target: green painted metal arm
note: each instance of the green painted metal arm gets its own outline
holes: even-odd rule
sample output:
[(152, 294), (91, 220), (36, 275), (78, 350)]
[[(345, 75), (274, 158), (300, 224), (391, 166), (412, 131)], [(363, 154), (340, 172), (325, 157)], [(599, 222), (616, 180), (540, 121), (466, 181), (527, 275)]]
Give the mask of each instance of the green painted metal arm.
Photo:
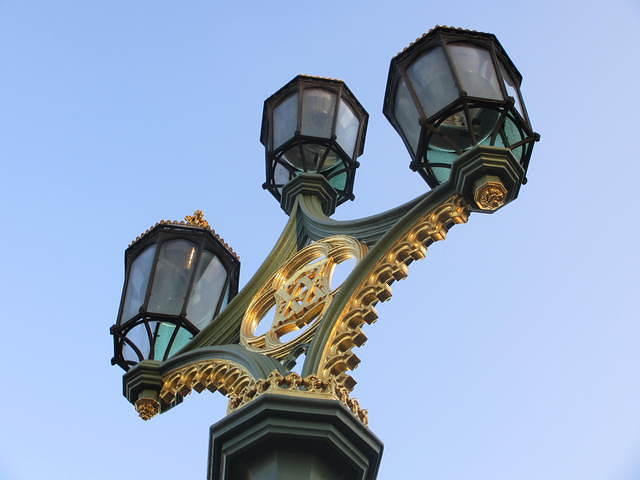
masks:
[[(385, 213), (395, 220), (388, 230), (381, 237), (370, 250), (365, 258), (361, 261), (357, 265), (344, 282), (324, 316), (317, 332), (308, 350), (302, 372), (302, 376), (318, 374), (323, 350), (339, 317), (356, 290), (371, 273), (373, 268), (380, 259), (388, 253), (392, 246), (408, 232), (422, 216), (448, 200), (457, 191), (450, 181), (414, 200), (400, 207)], [(403, 212), (402, 208), (408, 206), (412, 207)], [(391, 213), (398, 216), (394, 217)]]
[(202, 362), (216, 359), (231, 361), (244, 367), (255, 379), (266, 378), (272, 371), (276, 370), (283, 374), (288, 372), (279, 361), (270, 357), (253, 352), (248, 351), (245, 347), (239, 344), (231, 344), (199, 348), (174, 356), (161, 364), (161, 374), (164, 375), (169, 372), (198, 362)]
[(298, 248), (298, 241), (297, 214), (292, 214), (290, 218), (274, 247), (257, 271), (237, 295), (212, 323), (206, 327), (188, 344), (179, 352), (182, 353), (208, 346), (238, 343), (241, 322), (247, 307), (258, 290), (264, 283)]
[(340, 221), (334, 220), (325, 215), (318, 197), (311, 195), (302, 195), (298, 196), (299, 220), (304, 232), (304, 236), (313, 242), (331, 235), (348, 235), (356, 238), (369, 246), (374, 244), (394, 225), (416, 205), (429, 194), (425, 193), (399, 206), (378, 214), (354, 220)]

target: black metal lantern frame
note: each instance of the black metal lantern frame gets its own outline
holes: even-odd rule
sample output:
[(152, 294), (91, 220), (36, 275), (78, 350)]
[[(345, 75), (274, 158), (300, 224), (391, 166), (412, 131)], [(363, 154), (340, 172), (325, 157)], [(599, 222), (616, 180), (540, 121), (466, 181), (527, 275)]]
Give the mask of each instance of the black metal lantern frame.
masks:
[[(165, 360), (174, 354), (206, 325), (211, 322), (231, 299), (237, 294), (240, 265), (239, 259), (220, 237), (208, 228), (190, 225), (183, 222), (163, 222), (153, 227), (131, 244), (125, 253), (125, 281), (117, 321), (110, 329), (114, 339), (114, 356), (110, 362), (127, 370), (142, 360)], [(203, 256), (213, 254), (227, 273), (217, 298), (211, 298), (216, 305), (209, 305), (207, 311), (212, 315), (206, 315), (198, 322), (188, 317), (188, 309), (197, 289), (195, 285), (197, 273), (205, 267)], [(192, 247), (186, 260), (190, 267), (184, 270), (188, 278), (183, 283), (183, 299), (171, 299), (172, 290), (158, 291), (160, 283), (174, 280), (167, 275), (162, 276), (159, 272), (162, 252), (172, 244), (176, 245), (176, 241), (188, 242)], [(139, 290), (139, 308), (132, 309), (127, 303), (130, 283), (141, 281), (143, 286)], [(132, 268), (135, 261), (144, 257), (147, 268), (136, 279), (132, 278)], [(171, 308), (158, 308), (153, 299), (164, 293), (161, 300)]]
[[(494, 35), (470, 30), (438, 26), (422, 36), (392, 59), (385, 95), (384, 114), (400, 135), (412, 159), (410, 167), (419, 172), (432, 188), (447, 180), (453, 163), (463, 153), (478, 145), (495, 146), (509, 149), (520, 163), (526, 176), (534, 141), (539, 140), (539, 135), (533, 131), (520, 89), (522, 76)], [(434, 111), (428, 111), (423, 107), (415, 80), (409, 73), (409, 68), (438, 47), (444, 55), (456, 94), (455, 98), (441, 108)], [(465, 90), (461, 72), (451, 51), (458, 46), (467, 46), (488, 52), (500, 92), (500, 98), (479, 96)], [(399, 121), (396, 110), (401, 88), (406, 90), (416, 114), (419, 132), (413, 142)], [(490, 130), (478, 131), (479, 119), (491, 124)]]
[[(264, 106), (261, 133), (261, 143), (265, 146), (266, 162), (266, 181), (263, 185), (277, 200), (281, 200), (282, 188), (297, 175), (307, 172), (322, 174), (337, 193), (337, 205), (354, 198), (353, 191), (355, 179), (355, 172), (359, 164), (356, 160), (363, 152), (368, 118), (368, 114), (346, 84), (340, 80), (304, 75), (298, 75), (264, 102)], [(329, 92), (334, 98), (330, 130), (326, 135), (318, 136), (305, 134), (305, 112), (306, 92), (315, 89)], [(280, 144), (276, 143), (275, 127), (278, 119), (274, 118), (274, 111), (288, 101), (292, 102), (295, 98), (297, 103), (295, 107), (295, 129), (287, 140)], [(358, 122), (357, 130), (351, 151), (345, 151), (336, 130), (342, 101), (344, 102)]]

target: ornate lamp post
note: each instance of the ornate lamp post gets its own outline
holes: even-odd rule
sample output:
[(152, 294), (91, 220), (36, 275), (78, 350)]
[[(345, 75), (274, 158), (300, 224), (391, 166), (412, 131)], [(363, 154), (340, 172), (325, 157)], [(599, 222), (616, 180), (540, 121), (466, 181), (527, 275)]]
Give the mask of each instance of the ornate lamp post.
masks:
[[(424, 257), (429, 244), (444, 239), (450, 227), (467, 222), (470, 212), (491, 213), (515, 199), (525, 179), (533, 144), (539, 137), (532, 130), (520, 90), (521, 76), (494, 35), (438, 26), (392, 59), (383, 111), (403, 139), (412, 159), (411, 165), (434, 189), (403, 205), (364, 219), (337, 222), (329, 217), (340, 203), (352, 199), (357, 157), (362, 154), (368, 115), (343, 81), (299, 75), (265, 101), (261, 138), (266, 150), (266, 187), (290, 217), (276, 245), (256, 274), (236, 296), (239, 264), (230, 249), (195, 218), (188, 224), (159, 224), (134, 243), (126, 252), (126, 278), (118, 320), (114, 326), (115, 362), (127, 370), (123, 378), (125, 395), (145, 420), (171, 409), (193, 391), (216, 390), (229, 397), (228, 415), (211, 428), (208, 479), (326, 478), (376, 479), (383, 445), (367, 427), (368, 414), (350, 394), (357, 382), (348, 374), (360, 363), (353, 350), (368, 340), (362, 328), (377, 319), (375, 305), (392, 297), (391, 284), (406, 277), (411, 263)], [(348, 259), (358, 262), (341, 286), (330, 284), (335, 266)], [(276, 310), (268, 332), (259, 335), (256, 328), (272, 308)], [(290, 371), (305, 353), (301, 375)]]

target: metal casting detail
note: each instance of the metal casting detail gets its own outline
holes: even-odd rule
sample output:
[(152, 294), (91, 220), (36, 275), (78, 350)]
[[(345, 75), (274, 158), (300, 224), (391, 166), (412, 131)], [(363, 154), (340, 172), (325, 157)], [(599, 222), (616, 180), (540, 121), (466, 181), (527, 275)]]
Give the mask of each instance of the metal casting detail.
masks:
[(355, 417), (361, 421), (364, 425), (368, 425), (368, 411), (362, 408), (357, 400), (350, 398), (348, 390), (333, 378), (322, 379), (314, 375), (303, 377), (296, 373), (290, 373), (285, 376), (275, 370), (265, 379), (259, 379), (245, 388), (241, 395), (232, 396), (229, 405), (229, 411), (233, 411), (264, 394), (269, 393), (283, 395), (290, 395), (306, 397), (325, 398), (339, 401), (352, 412)]
[[(311, 340), (326, 310), (331, 303), (338, 288), (331, 290), (331, 278), (336, 265), (350, 258), (361, 260), (366, 253), (368, 247), (351, 237), (343, 235), (337, 235), (320, 240), (302, 249), (287, 261), (265, 284), (255, 295), (244, 316), (241, 328), (241, 343), (249, 350), (277, 358), (283, 358), (301, 345)], [(256, 327), (274, 305), (275, 313), (271, 328), (264, 334), (256, 336)], [(303, 329), (298, 336), (288, 342), (281, 342), (283, 335)]]
[(218, 391), (224, 395), (230, 397), (240, 394), (246, 387), (254, 382), (254, 378), (249, 371), (237, 363), (223, 359), (213, 359), (192, 364), (173, 371), (163, 376), (163, 383), (158, 397), (164, 404), (169, 405), (179, 397), (184, 397), (194, 390), (199, 393), (206, 389), (212, 392)]
[(487, 175), (476, 181), (474, 192), (474, 200), (479, 209), (490, 211), (496, 210), (504, 205), (507, 197), (508, 191), (498, 176)]
[(374, 323), (378, 316), (374, 306), (379, 302), (388, 300), (392, 295), (390, 286), (394, 281), (404, 279), (408, 274), (408, 265), (415, 260), (425, 258), (427, 246), (436, 241), (444, 239), (450, 226), (468, 222), (469, 210), (462, 196), (456, 194), (424, 215), (397, 240), (386, 253), (381, 255), (363, 282), (355, 288), (348, 301), (332, 328), (323, 349), (317, 374), (324, 379), (334, 378), (350, 392), (355, 385), (355, 380), (344, 372), (354, 369), (360, 361), (351, 349), (363, 345), (368, 339), (362, 331), (362, 325)]
[(188, 215), (183, 218), (188, 224), (205, 228), (210, 228), (210, 224), (208, 222), (205, 218), (203, 210), (195, 210), (193, 215)]
[(160, 409), (161, 405), (158, 401), (152, 398), (143, 397), (138, 399), (135, 403), (135, 408), (141, 418), (146, 421), (150, 419), (160, 413)]
[[(266, 393), (334, 399), (339, 401), (344, 405), (364, 424), (368, 424), (368, 411), (361, 408), (358, 401), (349, 397), (349, 391), (334, 379), (322, 379), (316, 376), (302, 377), (296, 373), (282, 374), (273, 370), (267, 378), (256, 379), (243, 367), (229, 360), (215, 359), (196, 363), (171, 372), (163, 377), (163, 384), (159, 396), (162, 402), (167, 405), (181, 397), (188, 395), (193, 390), (199, 393), (207, 389), (212, 392), (218, 391), (229, 398), (228, 413), (235, 410)], [(153, 399), (159, 409), (146, 419), (138, 407), (138, 402), (152, 400), (144, 398), (137, 401), (136, 406), (141, 417), (146, 420), (159, 412), (160, 404)]]

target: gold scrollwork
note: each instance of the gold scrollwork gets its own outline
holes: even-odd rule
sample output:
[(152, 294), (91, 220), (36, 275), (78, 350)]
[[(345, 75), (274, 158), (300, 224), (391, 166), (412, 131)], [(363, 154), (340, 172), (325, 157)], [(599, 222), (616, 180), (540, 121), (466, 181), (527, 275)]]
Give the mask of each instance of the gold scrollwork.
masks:
[[(269, 279), (253, 298), (242, 321), (240, 336), (242, 344), (250, 350), (278, 358), (283, 358), (298, 346), (311, 340), (324, 313), (330, 304), (337, 290), (331, 290), (331, 278), (336, 265), (350, 258), (361, 260), (367, 252), (366, 246), (354, 238), (342, 235), (337, 235), (320, 240), (299, 251)], [(257, 326), (267, 313), (275, 305), (275, 314), (271, 327), (265, 334), (256, 335)], [(282, 342), (281, 338), (288, 333), (305, 329), (302, 333), (289, 342)]]
[(159, 396), (160, 400), (167, 405), (171, 403), (179, 396), (185, 396), (194, 390), (199, 393), (206, 389), (212, 392), (218, 391), (227, 396), (237, 395), (248, 385), (254, 381), (254, 377), (242, 366), (232, 361), (221, 359), (215, 359), (194, 363), (170, 372), (163, 376), (163, 382)]
[(445, 239), (449, 226), (468, 222), (469, 210), (463, 198), (456, 194), (445, 202), (424, 215), (400, 238), (396, 241), (386, 254), (381, 256), (365, 280), (356, 288), (332, 329), (324, 346), (317, 375), (324, 379), (334, 378), (350, 392), (357, 382), (345, 372), (354, 369), (360, 361), (351, 349), (365, 343), (367, 338), (362, 331), (362, 325), (374, 323), (378, 316), (374, 306), (379, 302), (388, 300), (392, 294), (390, 286), (394, 281), (404, 279), (408, 274), (408, 266), (412, 261), (424, 258), (429, 243)]
[(265, 379), (260, 379), (245, 388), (241, 394), (232, 396), (229, 405), (229, 412), (238, 408), (266, 393), (330, 399), (339, 401), (345, 406), (364, 424), (368, 425), (368, 411), (362, 408), (357, 400), (350, 398), (348, 390), (332, 378), (324, 379), (314, 376), (303, 377), (296, 373), (290, 373), (284, 376), (275, 370)]
[[(333, 379), (324, 379), (314, 376), (302, 377), (294, 372), (284, 375), (276, 371), (271, 372), (267, 378), (257, 380), (243, 367), (229, 360), (214, 359), (199, 362), (174, 370), (163, 377), (163, 384), (158, 398), (167, 406), (179, 396), (184, 397), (194, 390), (199, 393), (206, 389), (212, 392), (218, 391), (229, 398), (228, 412), (233, 411), (266, 393), (302, 396), (338, 400), (350, 410), (365, 426), (368, 421), (368, 412), (362, 408), (357, 400), (350, 398), (348, 390)], [(153, 399), (143, 398), (136, 401), (136, 408), (142, 418), (146, 420), (160, 412), (160, 403)]]

